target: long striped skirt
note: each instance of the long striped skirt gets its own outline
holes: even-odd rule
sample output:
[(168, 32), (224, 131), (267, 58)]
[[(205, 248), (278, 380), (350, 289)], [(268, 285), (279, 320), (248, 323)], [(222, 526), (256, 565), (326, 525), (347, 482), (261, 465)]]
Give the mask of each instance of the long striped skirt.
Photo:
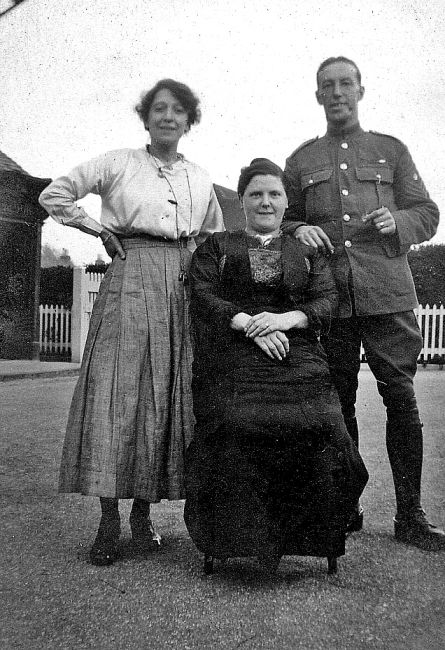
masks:
[(59, 488), (60, 492), (77, 492), (87, 495), (123, 498), (142, 498), (154, 503), (164, 499), (184, 499), (184, 459), (186, 449), (192, 437), (194, 422), (191, 389), (192, 354), (189, 330), (188, 300), (184, 283), (179, 280), (181, 265), (188, 267), (192, 253), (173, 242), (159, 242), (142, 239), (122, 240), (127, 255), (124, 261), (116, 255), (102, 282), (92, 315), (80, 373), (71, 405), (62, 456)]

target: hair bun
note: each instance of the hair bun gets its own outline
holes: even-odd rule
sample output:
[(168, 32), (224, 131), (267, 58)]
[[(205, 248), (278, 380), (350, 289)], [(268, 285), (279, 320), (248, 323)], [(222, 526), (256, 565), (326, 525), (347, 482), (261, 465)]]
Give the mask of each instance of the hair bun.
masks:
[(283, 170), (276, 164), (267, 158), (257, 157), (259, 158), (254, 158), (248, 166), (241, 169), (238, 185), (238, 194), (241, 198), (247, 186), (255, 175), (270, 175), (278, 177), (283, 182)]

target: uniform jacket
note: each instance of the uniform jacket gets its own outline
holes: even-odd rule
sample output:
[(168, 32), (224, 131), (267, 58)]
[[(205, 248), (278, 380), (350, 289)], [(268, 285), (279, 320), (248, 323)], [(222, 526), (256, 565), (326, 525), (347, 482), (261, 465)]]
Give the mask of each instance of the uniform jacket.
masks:
[[(411, 245), (430, 239), (436, 233), (439, 217), (438, 207), (430, 198), (406, 146), (394, 137), (374, 132), (366, 132), (358, 125), (339, 133), (329, 132), (324, 136), (304, 143), (286, 160), (285, 175), (289, 185), (289, 206), (285, 219), (320, 226), (327, 233), (335, 249), (330, 260), (340, 297), (339, 317), (348, 317), (352, 314), (351, 279), (357, 316), (408, 311), (418, 305), (413, 281), (406, 254)], [(363, 224), (361, 217), (382, 206), (388, 208), (396, 222), (397, 230), (394, 235), (381, 235), (372, 224)]]

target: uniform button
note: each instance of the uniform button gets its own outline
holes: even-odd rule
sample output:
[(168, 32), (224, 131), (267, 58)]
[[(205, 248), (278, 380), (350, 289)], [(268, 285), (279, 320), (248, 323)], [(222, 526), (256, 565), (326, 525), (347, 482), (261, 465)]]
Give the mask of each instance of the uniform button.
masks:
[(345, 247), (350, 248), (352, 246), (352, 242), (350, 240), (346, 240), (345, 243)]
[(341, 148), (344, 149), (348, 149), (348, 144), (347, 142), (343, 142), (342, 144), (341, 142)]
[(313, 184), (314, 182), (313, 178), (312, 180), (311, 178), (308, 182), (309, 184)]
[(346, 214), (343, 216), (343, 220), (346, 222), (349, 222), (350, 220), (350, 215)]
[(345, 163), (341, 163), (340, 165), (340, 169), (345, 170), (349, 169), (348, 168), (348, 165)]
[(349, 195), (349, 191), (346, 189), (342, 189), (341, 192), (343, 196), (347, 196)]

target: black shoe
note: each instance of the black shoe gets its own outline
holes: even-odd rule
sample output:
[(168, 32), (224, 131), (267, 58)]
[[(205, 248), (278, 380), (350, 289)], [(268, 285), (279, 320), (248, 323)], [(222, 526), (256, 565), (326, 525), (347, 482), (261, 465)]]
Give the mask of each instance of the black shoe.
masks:
[(93, 565), (98, 566), (109, 566), (113, 564), (118, 555), (118, 542), (120, 535), (120, 520), (105, 522), (101, 520), (96, 538), (90, 551), (90, 560)]
[(346, 533), (348, 534), (362, 530), (363, 527), (364, 511), (363, 507), (358, 503), (351, 516), (347, 525), (346, 529)]
[(130, 526), (132, 534), (132, 540), (135, 550), (139, 553), (145, 553), (155, 551), (161, 549), (161, 537), (154, 527), (150, 517), (130, 514)]
[(424, 550), (438, 551), (439, 550), (445, 550), (445, 532), (432, 524), (427, 520), (425, 513), (420, 507), (404, 516), (398, 514), (394, 519), (394, 523), (395, 539), (406, 544), (413, 545)]

